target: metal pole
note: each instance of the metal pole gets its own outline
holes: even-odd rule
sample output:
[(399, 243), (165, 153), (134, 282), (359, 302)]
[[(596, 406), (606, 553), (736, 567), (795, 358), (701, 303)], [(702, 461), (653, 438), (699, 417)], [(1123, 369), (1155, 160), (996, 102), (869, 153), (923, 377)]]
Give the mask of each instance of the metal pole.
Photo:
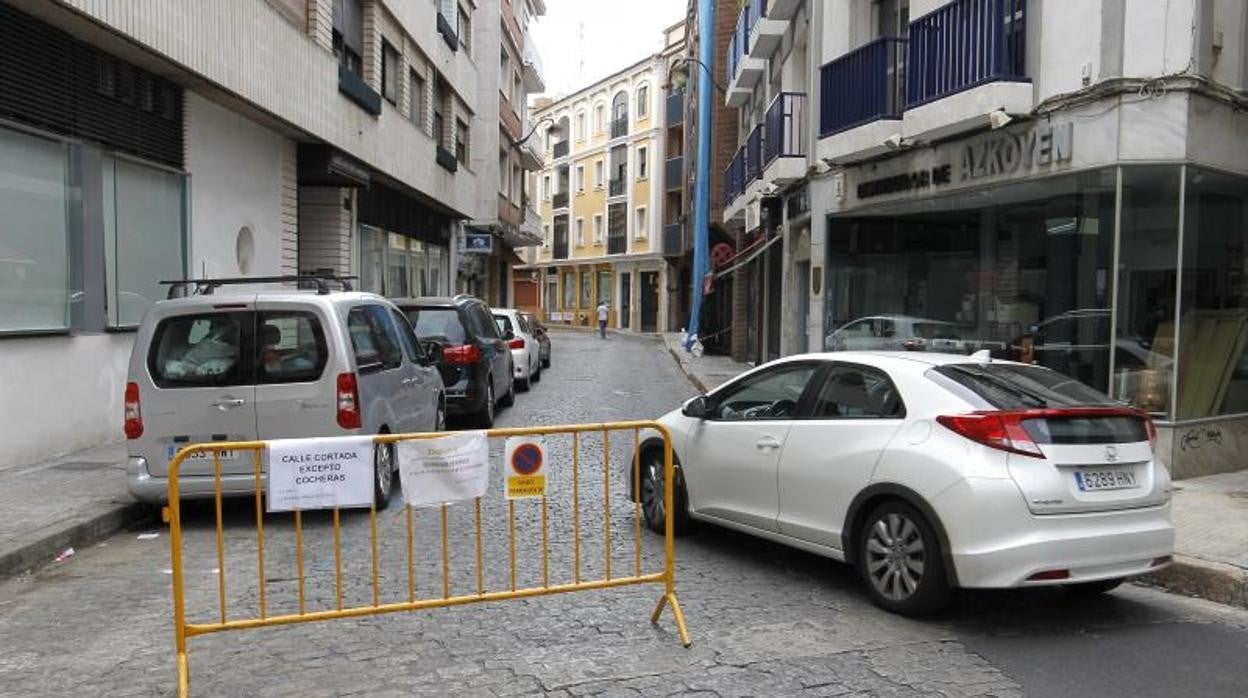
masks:
[(699, 330), (699, 321), (703, 299), (703, 278), (709, 270), (709, 220), (711, 165), (711, 117), (714, 95), (714, 76), (709, 72), (714, 59), (714, 18), (715, 6), (713, 0), (698, 0), (699, 45), (697, 126), (698, 132), (694, 211), (694, 247), (691, 278), (692, 288), (692, 301), (685, 345), (686, 350), (690, 349)]

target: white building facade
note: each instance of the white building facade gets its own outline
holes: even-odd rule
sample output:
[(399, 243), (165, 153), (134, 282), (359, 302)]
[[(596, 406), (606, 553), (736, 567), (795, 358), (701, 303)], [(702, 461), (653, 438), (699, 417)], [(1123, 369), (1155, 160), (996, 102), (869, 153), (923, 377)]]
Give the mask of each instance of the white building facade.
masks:
[(358, 287), (395, 296), (452, 292), (460, 228), (478, 215), (477, 178), (471, 167), (477, 122), (479, 64), (493, 71), (498, 50), (478, 57), (471, 42), (475, 0), (236, 0), (147, 2), (139, 12), (130, 2), (4, 0), (0, 5), (0, 38), (8, 47), (0, 71), (8, 87), (0, 97), (0, 232), (0, 384), (25, 398), (5, 408), (0, 437), (8, 446), (0, 465), (28, 462), (121, 438), (121, 405), (133, 332), (149, 305), (167, 294), (162, 279), (328, 273), (359, 276)]
[(852, 337), (919, 350), (933, 339), (953, 339), (962, 349), (987, 348), (997, 356), (1046, 364), (1153, 414), (1161, 428), (1159, 449), (1178, 477), (1243, 467), (1241, 446), (1248, 435), (1248, 179), (1244, 90), (1248, 85), (1248, 13), (1242, 3), (1220, 0), (829, 0), (821, 2), (746, 2), (730, 67), (727, 103), (739, 107), (739, 158), (729, 172), (724, 215), (760, 247), (754, 291), (764, 311), (756, 318), (751, 359), (848, 345)]

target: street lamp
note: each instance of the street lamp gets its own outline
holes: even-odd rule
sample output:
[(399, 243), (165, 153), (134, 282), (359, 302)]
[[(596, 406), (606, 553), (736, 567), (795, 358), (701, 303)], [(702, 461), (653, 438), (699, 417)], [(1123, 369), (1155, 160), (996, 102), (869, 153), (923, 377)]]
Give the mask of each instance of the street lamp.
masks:
[(527, 142), (535, 134), (542, 124), (548, 122), (552, 124), (550, 132), (554, 138), (561, 138), (563, 135), (563, 130), (551, 115), (543, 117), (534, 124), (528, 133), (514, 144), (517, 148)]
[(689, 82), (690, 76), (690, 69), (689, 64), (695, 64), (703, 69), (707, 80), (722, 92), (727, 93), (728, 88), (716, 80), (713, 75), (713, 70), (700, 60), (691, 56), (683, 56), (674, 61), (669, 68), (665, 87), (669, 90), (683, 91)]

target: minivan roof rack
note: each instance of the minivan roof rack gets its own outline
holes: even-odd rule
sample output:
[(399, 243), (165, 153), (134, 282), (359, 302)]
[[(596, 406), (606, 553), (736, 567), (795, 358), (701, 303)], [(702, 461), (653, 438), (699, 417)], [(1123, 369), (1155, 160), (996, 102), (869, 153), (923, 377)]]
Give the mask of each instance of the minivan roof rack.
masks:
[(299, 289), (315, 289), (319, 295), (327, 295), (331, 290), (329, 284), (333, 282), (338, 284), (343, 292), (353, 291), (351, 281), (357, 280), (359, 276), (348, 276), (313, 274), (299, 275), (256, 277), (238, 277), (195, 279), (161, 280), (158, 284), (170, 286), (167, 296), (168, 299), (198, 295), (212, 295), (215, 289), (223, 286), (268, 283), (295, 283)]

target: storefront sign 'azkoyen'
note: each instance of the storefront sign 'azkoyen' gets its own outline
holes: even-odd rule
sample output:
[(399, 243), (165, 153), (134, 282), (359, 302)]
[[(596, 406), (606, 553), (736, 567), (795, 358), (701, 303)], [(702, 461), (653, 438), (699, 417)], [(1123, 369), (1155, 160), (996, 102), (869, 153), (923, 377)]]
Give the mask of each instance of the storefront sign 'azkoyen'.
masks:
[(937, 165), (861, 182), (856, 187), (857, 198), (862, 199), (1002, 176), (1031, 174), (1056, 163), (1067, 162), (1072, 159), (1073, 139), (1073, 123), (1053, 125), (1042, 122), (1029, 129), (1017, 131), (995, 131), (956, 145), (956, 158), (947, 157), (945, 148), (937, 146), (935, 150)]

